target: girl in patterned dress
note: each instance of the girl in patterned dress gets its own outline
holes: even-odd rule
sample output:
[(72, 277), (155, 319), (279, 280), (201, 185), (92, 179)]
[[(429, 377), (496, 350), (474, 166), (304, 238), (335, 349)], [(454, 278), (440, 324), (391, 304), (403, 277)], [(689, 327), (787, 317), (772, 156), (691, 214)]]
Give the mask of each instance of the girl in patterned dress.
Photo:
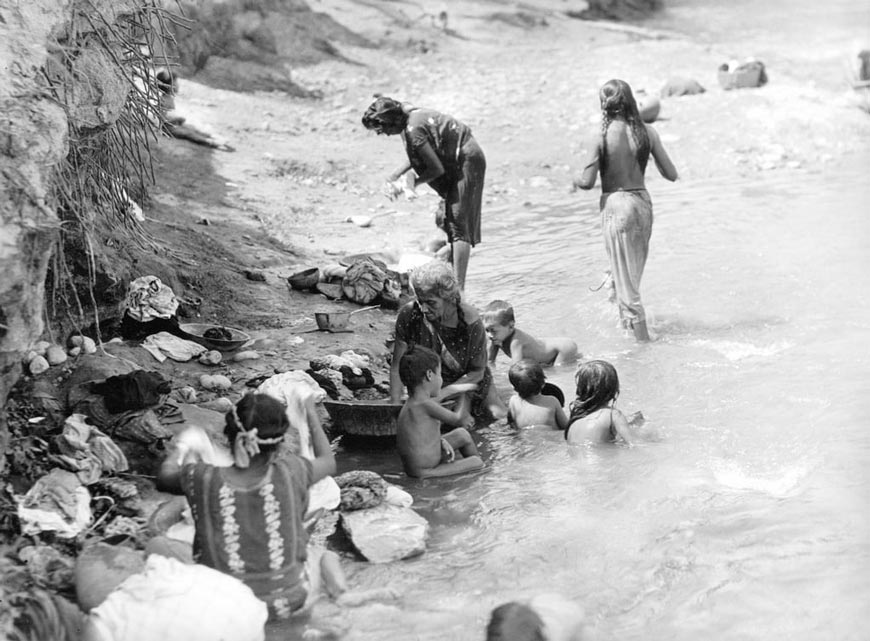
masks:
[(247, 394), (227, 415), (225, 433), (232, 446), (233, 466), (220, 467), (204, 462), (192, 449), (179, 464), (177, 456), (170, 455), (162, 465), (158, 474), (158, 488), (169, 491), (184, 492), (190, 504), (196, 528), (194, 555), (198, 562), (236, 577), (246, 583), (269, 608), (270, 620), (286, 618), (302, 609), (318, 594), (321, 576), (327, 592), (336, 598), (347, 589), (336, 553), (324, 550), (316, 559), (307, 548), (308, 536), (302, 521), (307, 509), (309, 487), (321, 478), (335, 473), (336, 465), (329, 442), (318, 420), (310, 426), (315, 459), (308, 461), (281, 447), (289, 422), (284, 405), (273, 397), (262, 394)]

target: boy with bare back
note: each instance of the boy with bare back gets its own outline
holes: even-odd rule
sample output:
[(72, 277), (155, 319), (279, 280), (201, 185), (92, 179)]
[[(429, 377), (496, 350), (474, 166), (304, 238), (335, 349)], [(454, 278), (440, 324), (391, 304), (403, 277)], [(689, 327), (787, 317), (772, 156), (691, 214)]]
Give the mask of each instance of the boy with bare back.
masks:
[[(400, 381), (408, 388), (408, 397), (398, 417), (397, 446), (406, 474), (411, 477), (424, 478), (453, 475), (482, 468), (483, 462), (466, 427), (472, 427), (474, 418), (447, 409), (440, 404), (440, 399), (468, 390), (469, 385), (449, 385), (442, 388), (441, 359), (433, 350), (415, 344), (402, 356), (399, 366)], [(441, 437), (442, 423), (457, 427)]]
[(513, 308), (507, 301), (495, 300), (486, 307), (481, 315), (485, 330), (491, 341), (489, 356), (490, 363), (495, 361), (500, 349), (515, 363), (523, 359), (530, 359), (544, 366), (575, 362), (578, 357), (578, 346), (572, 339), (564, 337), (538, 339), (515, 327), (515, 317)]

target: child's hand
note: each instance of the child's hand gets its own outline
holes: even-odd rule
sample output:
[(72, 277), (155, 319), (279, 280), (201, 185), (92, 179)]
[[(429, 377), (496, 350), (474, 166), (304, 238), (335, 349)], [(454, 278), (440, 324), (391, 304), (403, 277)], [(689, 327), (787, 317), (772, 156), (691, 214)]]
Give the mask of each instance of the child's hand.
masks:
[(477, 384), (471, 383), (453, 383), (442, 388), (439, 397), (441, 400), (460, 394), (473, 391), (477, 389)]
[(463, 418), (461, 426), (467, 430), (472, 430), (475, 425), (475, 418), (469, 414)]
[(446, 440), (447, 439), (441, 438), (441, 463), (450, 463), (454, 462), (455, 458), (455, 453), (452, 447)]

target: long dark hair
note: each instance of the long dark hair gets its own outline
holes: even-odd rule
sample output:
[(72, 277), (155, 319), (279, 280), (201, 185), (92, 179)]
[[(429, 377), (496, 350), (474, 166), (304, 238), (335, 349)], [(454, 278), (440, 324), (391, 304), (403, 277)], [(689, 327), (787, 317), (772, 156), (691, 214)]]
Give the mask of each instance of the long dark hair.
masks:
[[(280, 436), (286, 433), (290, 425), (285, 406), (281, 401), (265, 394), (248, 393), (238, 401), (233, 410), (227, 413), (224, 433), (230, 443), (234, 442), (239, 431), (249, 431), (256, 428), (259, 437), (268, 439)], [(261, 444), (260, 449), (264, 452), (269, 452), (276, 448), (277, 444)]]
[(619, 381), (617, 372), (614, 366), (608, 362), (601, 360), (594, 360), (581, 364), (578, 368), (575, 375), (576, 389), (576, 399), (571, 403), (570, 410), (569, 422), (573, 422), (607, 406), (616, 399), (619, 393)]
[(630, 131), (637, 148), (636, 153), (636, 158), (642, 172), (645, 172), (650, 153), (650, 147), (649, 136), (645, 125), (639, 113), (638, 107), (630, 87), (627, 82), (617, 79), (611, 79), (601, 87), (599, 94), (602, 112), (602, 153), (599, 161), (600, 171), (604, 173), (607, 162), (607, 131), (612, 121), (616, 119), (624, 120), (629, 126)]

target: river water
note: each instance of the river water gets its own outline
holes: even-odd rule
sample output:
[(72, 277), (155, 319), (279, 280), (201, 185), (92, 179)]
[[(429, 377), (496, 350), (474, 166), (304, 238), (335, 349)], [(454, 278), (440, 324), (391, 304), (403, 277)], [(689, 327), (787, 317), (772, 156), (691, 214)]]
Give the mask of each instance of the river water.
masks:
[[(402, 595), (400, 601), (347, 610), (351, 641), (480, 640), (493, 606), (544, 592), (558, 592), (583, 604), (595, 639), (744, 640), (752, 639), (867, 640), (870, 594), (870, 394), (870, 244), (868, 156), (838, 160), (817, 170), (779, 170), (761, 173), (743, 182), (666, 183), (658, 178), (649, 180), (656, 218), (642, 290), (656, 341), (640, 346), (618, 329), (616, 313), (602, 292), (590, 292), (606, 266), (595, 194), (558, 195), (529, 207), (491, 206), (486, 214), (486, 243), (474, 251), (467, 296), (480, 303), (496, 297), (514, 301), (520, 326), (534, 334), (575, 336), (585, 356), (608, 359), (618, 368), (622, 388), (617, 407), (644, 412), (646, 440), (635, 446), (568, 448), (560, 432), (515, 431), (496, 424), (476, 433), (487, 467), (482, 472), (448, 480), (409, 481), (403, 477), (395, 451), (342, 453), (342, 469), (373, 468), (414, 494), (416, 508), (432, 525), (427, 553), (415, 559), (387, 565), (347, 564), (351, 584), (362, 589), (390, 585)], [(678, 3), (665, 26), (676, 29), (697, 17), (700, 4), (723, 30), (739, 18), (709, 2)], [(572, 368), (556, 368), (547, 375), (572, 397)], [(495, 376), (504, 382), (508, 363), (500, 359)]]

